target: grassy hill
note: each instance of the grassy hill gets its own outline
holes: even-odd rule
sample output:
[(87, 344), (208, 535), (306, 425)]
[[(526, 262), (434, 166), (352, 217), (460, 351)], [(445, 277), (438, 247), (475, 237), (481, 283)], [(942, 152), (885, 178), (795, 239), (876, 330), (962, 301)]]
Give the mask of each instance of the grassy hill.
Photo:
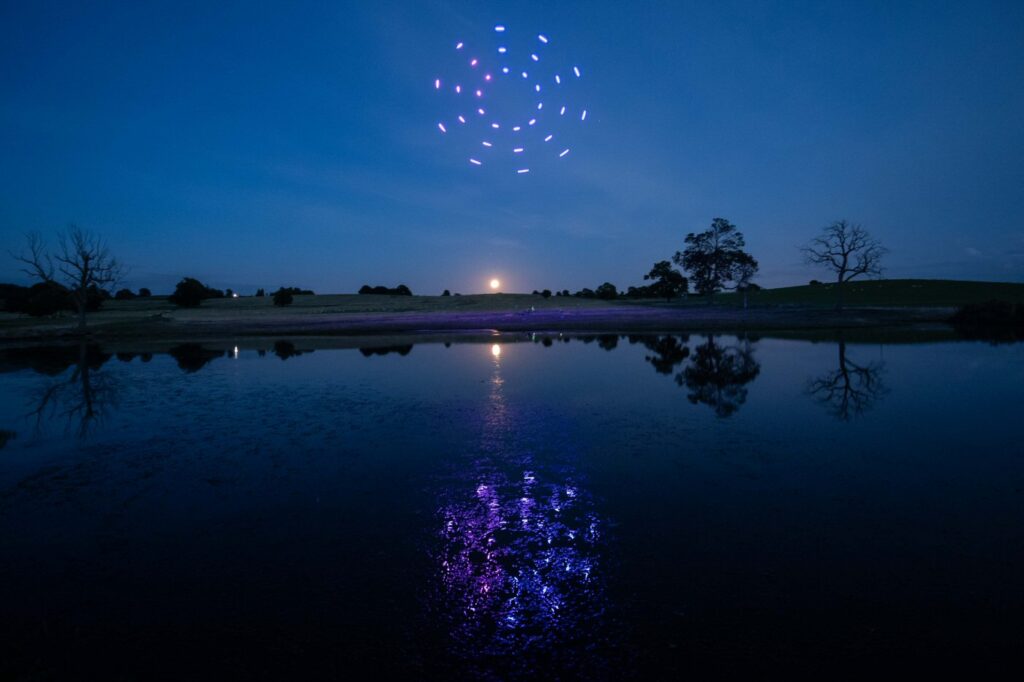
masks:
[[(1024, 283), (1009, 283), (947, 280), (902, 279), (855, 281), (847, 284), (844, 293), (846, 306), (943, 307), (954, 307), (970, 303), (984, 302), (993, 299), (1024, 303)], [(836, 299), (834, 284), (822, 284), (766, 289), (750, 294), (749, 305), (760, 306), (788, 305), (801, 306), (834, 306)], [(716, 295), (716, 303), (723, 305), (742, 305), (741, 297), (733, 293)]]

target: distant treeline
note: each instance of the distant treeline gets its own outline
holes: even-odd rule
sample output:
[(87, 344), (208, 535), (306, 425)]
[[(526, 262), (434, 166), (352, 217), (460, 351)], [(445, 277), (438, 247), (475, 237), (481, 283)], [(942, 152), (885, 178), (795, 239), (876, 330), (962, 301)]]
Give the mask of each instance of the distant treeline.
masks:
[(379, 285), (375, 286), (364, 284), (357, 292), (361, 295), (396, 295), (409, 296), (413, 295), (411, 290), (408, 286), (401, 284), (393, 288)]

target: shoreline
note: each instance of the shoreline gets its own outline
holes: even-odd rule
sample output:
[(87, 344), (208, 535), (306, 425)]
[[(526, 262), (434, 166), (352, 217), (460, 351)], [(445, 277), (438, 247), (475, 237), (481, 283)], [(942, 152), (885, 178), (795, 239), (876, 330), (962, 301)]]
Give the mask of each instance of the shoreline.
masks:
[(952, 308), (852, 308), (842, 311), (805, 307), (763, 307), (744, 309), (721, 307), (661, 307), (630, 304), (530, 310), (367, 312), (314, 312), (275, 309), (272, 314), (220, 314), (215, 310), (204, 310), (202, 315), (176, 315), (169, 313), (121, 317), (96, 313), (85, 335), (78, 334), (71, 321), (35, 320), (0, 321), (0, 345), (48, 342), (73, 342), (84, 338), (91, 342), (142, 342), (193, 341), (231, 338), (300, 337), (342, 337), (445, 334), (480, 335), (506, 332), (567, 333), (674, 333), (714, 331), (720, 333), (799, 333), (832, 331), (901, 330), (910, 333), (933, 333), (939, 336), (954, 335), (948, 321)]

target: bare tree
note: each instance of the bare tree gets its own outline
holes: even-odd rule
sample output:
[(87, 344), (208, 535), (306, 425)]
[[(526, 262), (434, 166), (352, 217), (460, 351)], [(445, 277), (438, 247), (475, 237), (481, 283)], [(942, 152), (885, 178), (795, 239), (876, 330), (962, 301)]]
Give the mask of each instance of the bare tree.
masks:
[(801, 249), (806, 261), (811, 264), (824, 266), (836, 274), (837, 303), (835, 307), (841, 311), (844, 301), (844, 283), (860, 276), (881, 276), (882, 271), (880, 261), (887, 250), (865, 230), (859, 225), (852, 224), (845, 220), (839, 220), (826, 227), (821, 234)]
[(21, 254), (12, 254), (12, 256), (24, 266), (20, 270), (31, 278), (38, 279), (43, 282), (54, 282), (54, 268), (52, 259), (46, 251), (45, 241), (41, 234), (37, 232), (25, 234), (26, 244), (26, 251)]
[(54, 282), (66, 287), (78, 313), (79, 318), (78, 329), (83, 332), (86, 327), (86, 315), (90, 290), (112, 287), (120, 280), (123, 271), (119, 262), (111, 256), (104, 240), (99, 236), (71, 224), (67, 230), (59, 235), (57, 252), (48, 254), (44, 239), (37, 233), (27, 234), (27, 252), (14, 257), (26, 266), (21, 271), (43, 282)]

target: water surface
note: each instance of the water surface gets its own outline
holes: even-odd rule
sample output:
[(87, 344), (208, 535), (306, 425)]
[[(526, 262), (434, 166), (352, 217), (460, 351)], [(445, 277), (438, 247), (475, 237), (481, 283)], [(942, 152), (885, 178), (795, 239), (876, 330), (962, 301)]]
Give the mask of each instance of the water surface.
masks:
[(1024, 642), (1024, 452), (1020, 440), (1024, 385), (1024, 346), (961, 342), (888, 345), (725, 336), (514, 335), (447, 343), (431, 338), (354, 343), (303, 339), (114, 348), (0, 349), (0, 601), (3, 611), (0, 676), (33, 679), (97, 676), (132, 679), (346, 675), (369, 669), (386, 676), (463, 678), (666, 679), (682, 675), (771, 677), (795, 670), (829, 674), (885, 666), (939, 667), (969, 662), (977, 670), (1011, 672)]

